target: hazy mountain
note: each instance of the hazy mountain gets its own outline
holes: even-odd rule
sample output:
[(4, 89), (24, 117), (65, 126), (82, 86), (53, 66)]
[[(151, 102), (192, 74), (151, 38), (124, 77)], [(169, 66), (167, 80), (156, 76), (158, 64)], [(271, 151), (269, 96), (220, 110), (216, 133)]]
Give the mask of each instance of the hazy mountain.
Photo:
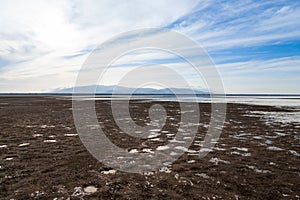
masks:
[[(98, 86), (92, 85), (90, 86), (82, 86), (74, 88), (75, 87), (65, 88), (60, 88), (53, 91), (51, 92), (56, 93), (73, 93), (73, 92), (75, 88), (76, 93), (86, 93), (107, 94), (112, 94), (114, 91), (114, 94), (131, 94), (132, 92), (135, 94), (193, 94), (193, 90), (195, 94), (206, 94), (210, 93), (206, 90), (193, 89), (183, 88), (166, 88), (162, 89), (146, 88), (131, 88), (113, 85), (107, 86), (102, 86), (104, 85)], [(96, 86), (96, 92), (93, 91)]]

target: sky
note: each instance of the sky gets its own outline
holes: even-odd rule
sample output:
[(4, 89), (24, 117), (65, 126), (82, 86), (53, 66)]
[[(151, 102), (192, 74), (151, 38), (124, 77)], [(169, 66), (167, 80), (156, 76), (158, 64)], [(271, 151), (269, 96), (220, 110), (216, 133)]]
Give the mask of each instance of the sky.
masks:
[[(58, 88), (73, 87), (75, 83), (79, 70), (90, 54), (102, 43), (121, 33), (141, 28), (162, 28), (176, 31), (197, 42), (208, 54), (221, 76), (226, 93), (269, 93), (300, 94), (300, 1), (288, 0), (267, 1), (241, 0), (234, 1), (218, 0), (204, 0), (200, 1), (190, 0), (169, 0), (155, 1), (131, 0), (127, 1), (91, 0), (33, 1), (1, 0), (0, 8), (0, 92), (49, 92)], [(142, 50), (125, 55), (115, 62), (113, 67), (108, 71), (101, 83), (107, 85), (117, 84), (124, 74), (140, 65), (144, 67), (151, 63), (160, 64), (173, 68), (185, 77), (192, 87), (205, 88), (205, 82), (202, 77), (197, 77), (191, 68), (181, 60), (165, 52), (154, 50)], [(160, 75), (162, 79), (168, 79), (175, 82), (169, 74), (161, 74), (159, 69), (149, 67), (147, 75), (155, 77)], [(176, 88), (185, 86), (175, 84)], [(145, 74), (140, 74), (140, 79)]]

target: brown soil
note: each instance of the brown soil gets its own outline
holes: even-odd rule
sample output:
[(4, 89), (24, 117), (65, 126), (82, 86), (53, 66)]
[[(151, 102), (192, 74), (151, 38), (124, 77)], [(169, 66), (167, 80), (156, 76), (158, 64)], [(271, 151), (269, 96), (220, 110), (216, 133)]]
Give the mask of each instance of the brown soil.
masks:
[[(300, 151), (300, 124), (267, 121), (261, 116), (247, 116), (248, 111), (293, 112), (287, 109), (272, 107), (237, 104), (228, 104), (227, 120), (216, 149), (204, 158), (200, 160), (197, 155), (186, 153), (170, 166), (171, 173), (159, 171), (149, 175), (128, 173), (118, 171), (114, 174), (102, 174), (103, 171), (110, 169), (90, 155), (81, 142), (78, 136), (65, 136), (65, 134), (76, 134), (71, 108), (73, 103), (69, 100), (59, 97), (29, 97), (0, 97), (0, 153), (0, 199), (166, 199), (300, 199), (300, 159), (299, 155)], [(110, 105), (108, 101), (98, 101), (96, 104), (98, 117), (108, 137), (116, 144), (123, 148), (130, 149), (135, 148), (139, 150), (146, 147), (154, 150), (162, 142), (143, 140), (138, 138), (130, 137), (120, 133), (111, 116)], [(176, 132), (180, 118), (177, 112), (179, 108), (177, 103), (167, 102), (160, 103), (168, 110), (168, 116), (176, 119), (168, 120), (164, 130)], [(147, 110), (152, 103), (133, 101), (131, 111), (132, 117), (137, 119), (138, 124), (143, 125), (147, 120)], [(201, 112), (201, 124), (196, 139), (200, 140), (206, 134), (210, 111), (210, 104), (199, 104)], [(95, 193), (87, 193), (82, 190), (88, 186), (93, 186), (98, 189)], [(199, 151), (200, 147), (193, 144), (190, 149)], [(283, 149), (275, 151), (267, 147), (277, 147)], [(165, 142), (166, 138), (163, 133), (161, 139)], [(43, 140), (57, 140), (52, 143)], [(218, 163), (211, 162), (219, 159)]]

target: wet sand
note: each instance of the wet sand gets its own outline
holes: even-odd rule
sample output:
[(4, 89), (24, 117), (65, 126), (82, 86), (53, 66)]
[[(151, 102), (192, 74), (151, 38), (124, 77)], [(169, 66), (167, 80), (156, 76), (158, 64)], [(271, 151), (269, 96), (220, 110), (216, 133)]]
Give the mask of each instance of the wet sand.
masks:
[[(300, 117), (292, 114), (297, 111), (290, 108), (239, 104), (228, 104), (226, 122), (220, 138), (211, 152), (203, 159), (198, 159), (199, 146), (205, 135), (208, 127), (211, 107), (209, 103), (199, 103), (201, 113), (199, 129), (192, 145), (187, 152), (171, 165), (166, 166), (154, 173), (138, 174), (116, 171), (104, 165), (91, 156), (81, 142), (75, 128), (72, 115), (72, 101), (57, 97), (28, 97), (0, 97), (0, 199), (172, 199), (300, 199), (300, 123), (292, 119)], [(180, 111), (177, 102), (158, 102), (168, 110), (168, 120), (160, 135), (150, 139), (142, 139), (127, 136), (120, 132), (112, 117), (109, 101), (97, 101), (96, 106), (97, 114), (102, 127), (108, 137), (117, 145), (129, 151), (143, 153), (155, 150), (176, 134), (180, 117)], [(147, 111), (154, 102), (132, 101), (131, 106), (131, 115), (139, 125), (144, 125), (149, 122)]]

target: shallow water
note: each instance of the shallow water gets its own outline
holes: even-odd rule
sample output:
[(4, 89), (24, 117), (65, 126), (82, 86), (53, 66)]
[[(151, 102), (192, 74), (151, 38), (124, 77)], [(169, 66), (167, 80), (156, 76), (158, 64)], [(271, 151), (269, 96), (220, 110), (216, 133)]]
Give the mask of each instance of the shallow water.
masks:
[[(131, 100), (154, 101), (178, 102), (195, 102), (202, 103), (200, 102), (209, 103), (238, 103), (254, 105), (274, 106), (283, 107), (295, 107), (300, 110), (300, 95), (288, 96), (264, 95), (254, 96), (256, 95), (247, 96), (241, 95), (243, 96), (213, 96), (211, 97), (207, 95), (203, 96), (175, 95), (139, 95), (129, 96), (123, 95), (119, 96), (97, 95), (95, 96), (92, 95), (88, 96), (80, 96), (74, 97), (74, 99), (83, 100)], [(66, 97), (71, 98), (72, 97)]]

